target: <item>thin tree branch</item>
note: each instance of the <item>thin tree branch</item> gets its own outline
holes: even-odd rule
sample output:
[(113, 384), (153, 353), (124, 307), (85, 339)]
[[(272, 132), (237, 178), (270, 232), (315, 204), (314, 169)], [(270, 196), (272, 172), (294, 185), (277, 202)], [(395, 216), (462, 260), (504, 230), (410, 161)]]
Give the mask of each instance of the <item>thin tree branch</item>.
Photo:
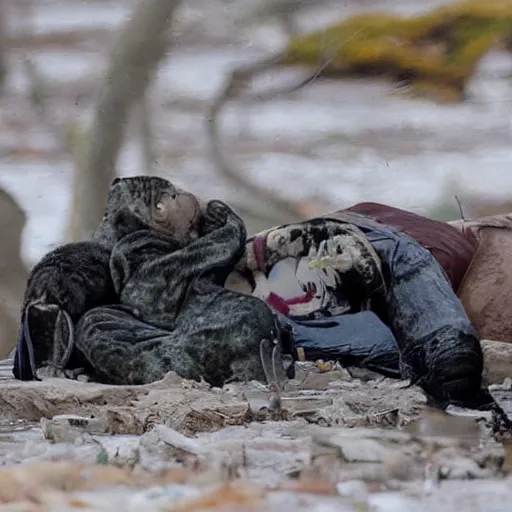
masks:
[(290, 87), (277, 89), (261, 94), (251, 95), (244, 92), (254, 77), (261, 73), (278, 67), (281, 63), (280, 56), (273, 56), (249, 65), (238, 68), (233, 71), (224, 88), (211, 105), (207, 119), (207, 128), (213, 159), (216, 165), (218, 172), (235, 185), (242, 187), (256, 198), (271, 204), (284, 214), (295, 219), (304, 217), (303, 209), (297, 203), (287, 200), (270, 190), (256, 185), (230, 164), (222, 151), (218, 126), (218, 119), (223, 109), (229, 101), (240, 99), (266, 101), (273, 99), (279, 96), (298, 91), (314, 82), (330, 64), (334, 55), (332, 51), (308, 77)]
[(311, 84), (319, 78), (322, 73), (329, 65), (332, 61), (332, 58), (327, 60), (316, 70), (301, 81), (289, 87), (285, 88), (280, 88), (263, 93), (256, 96), (258, 100), (263, 101), (268, 101), (276, 98), (282, 96), (296, 92), (305, 87)]
[(227, 103), (239, 97), (253, 77), (262, 72), (272, 69), (280, 64), (280, 59), (273, 56), (250, 65), (241, 67), (233, 71), (224, 88), (214, 101), (209, 109), (207, 117), (207, 129), (211, 150), (212, 157), (219, 173), (232, 183), (243, 188), (254, 197), (274, 206), (284, 214), (296, 218), (302, 217), (299, 209), (296, 204), (281, 197), (269, 189), (260, 187), (251, 181), (231, 165), (222, 151), (219, 130), (219, 117)]
[(257, 95), (258, 100), (263, 101), (268, 101), (274, 99), (279, 96), (281, 96), (295, 92), (315, 82), (323, 73), (333, 61), (336, 56), (339, 52), (342, 46), (354, 38), (362, 31), (358, 29), (353, 34), (340, 44), (336, 45), (329, 45), (331, 46), (328, 50), (327, 45), (323, 52), (323, 55), (318, 64), (317, 68), (303, 80), (287, 88), (281, 88)]

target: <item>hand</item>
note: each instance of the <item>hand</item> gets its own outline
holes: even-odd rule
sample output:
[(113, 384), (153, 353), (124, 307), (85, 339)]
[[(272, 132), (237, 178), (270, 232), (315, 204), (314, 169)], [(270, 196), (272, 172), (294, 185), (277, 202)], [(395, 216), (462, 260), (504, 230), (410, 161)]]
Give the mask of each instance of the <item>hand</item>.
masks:
[(212, 200), (207, 203), (205, 214), (204, 212), (203, 217), (203, 229), (205, 233), (207, 233), (224, 226), (227, 221), (229, 216), (232, 212), (231, 208), (225, 203), (221, 201), (217, 200)]

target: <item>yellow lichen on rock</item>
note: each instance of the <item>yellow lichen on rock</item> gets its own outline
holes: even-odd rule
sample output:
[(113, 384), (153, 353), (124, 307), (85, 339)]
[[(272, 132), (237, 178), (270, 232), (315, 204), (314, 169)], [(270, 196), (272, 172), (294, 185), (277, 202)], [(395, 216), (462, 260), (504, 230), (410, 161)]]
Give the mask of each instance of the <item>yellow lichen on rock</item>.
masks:
[(420, 92), (434, 93), (437, 89), (450, 99), (462, 100), (465, 85), (474, 72), (480, 58), (495, 45), (508, 44), (512, 33), (512, 0), (467, 0), (436, 9), (423, 15), (408, 17), (379, 13), (357, 15), (318, 31), (292, 39), (283, 54), (282, 63), (291, 65), (302, 64), (315, 68), (328, 61), (322, 73), (346, 76), (386, 76), (409, 83)]

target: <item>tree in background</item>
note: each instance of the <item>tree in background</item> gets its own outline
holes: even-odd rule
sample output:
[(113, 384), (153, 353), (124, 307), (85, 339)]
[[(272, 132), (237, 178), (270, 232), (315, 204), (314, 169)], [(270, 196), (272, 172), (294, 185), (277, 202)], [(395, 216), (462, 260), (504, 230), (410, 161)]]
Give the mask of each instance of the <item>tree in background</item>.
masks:
[(94, 112), (93, 121), (77, 159), (68, 237), (70, 241), (84, 240), (90, 237), (101, 220), (103, 213), (109, 186), (116, 175), (116, 162), (123, 143), (126, 128), (132, 109), (137, 103), (142, 102), (159, 64), (169, 49), (170, 40), (167, 33), (172, 21), (173, 15), (182, 0), (140, 0), (130, 20), (122, 30), (112, 52), (104, 84)]

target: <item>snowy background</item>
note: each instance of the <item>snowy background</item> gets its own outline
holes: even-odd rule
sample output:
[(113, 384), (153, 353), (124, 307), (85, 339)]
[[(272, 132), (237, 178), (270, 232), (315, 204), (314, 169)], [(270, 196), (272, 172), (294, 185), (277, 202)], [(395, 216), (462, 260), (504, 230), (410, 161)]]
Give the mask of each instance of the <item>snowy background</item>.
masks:
[[(455, 105), (441, 105), (396, 94), (396, 85), (387, 81), (353, 80), (320, 80), (297, 92), (265, 103), (241, 104), (228, 108), (222, 120), (223, 139), (230, 156), (247, 176), (291, 199), (310, 201), (339, 208), (364, 200), (378, 201), (429, 214), (444, 211), (455, 217), (459, 209), (453, 195), (468, 203), (474, 198), (506, 201), (512, 192), (512, 57), (506, 53), (492, 52), (486, 56), (470, 85), (468, 102)], [(0, 98), (0, 184), (13, 194), (29, 216), (23, 243), (24, 258), (30, 266), (53, 246), (62, 242), (70, 203), (73, 168), (72, 157), (62, 150), (62, 140), (45, 118), (50, 117), (55, 126), (73, 123), (87, 127), (116, 33), (130, 15), (134, 0), (5, 0), (5, 19), (9, 35), (9, 72), (6, 91)], [(175, 45), (160, 69), (150, 96), (156, 147), (155, 172), (198, 194), (209, 197), (245, 199), (217, 174), (210, 158), (205, 127), (205, 112), (232, 67), (279, 51), (287, 41), (280, 27), (271, 21), (251, 26), (236, 21), (256, 0), (184, 0), (174, 32)], [(321, 2), (298, 18), (303, 30), (365, 10), (378, 10), (411, 13), (427, 10), (444, 2), (423, 0), (335, 0), (328, 4)], [(120, 172), (125, 175), (140, 174), (142, 160), (139, 140), (133, 126), (119, 161)], [(44, 100), (46, 115), (39, 114), (30, 100), (31, 83), (27, 74), (27, 58), (45, 79)], [(269, 88), (276, 86), (283, 75), (267, 78)]]

